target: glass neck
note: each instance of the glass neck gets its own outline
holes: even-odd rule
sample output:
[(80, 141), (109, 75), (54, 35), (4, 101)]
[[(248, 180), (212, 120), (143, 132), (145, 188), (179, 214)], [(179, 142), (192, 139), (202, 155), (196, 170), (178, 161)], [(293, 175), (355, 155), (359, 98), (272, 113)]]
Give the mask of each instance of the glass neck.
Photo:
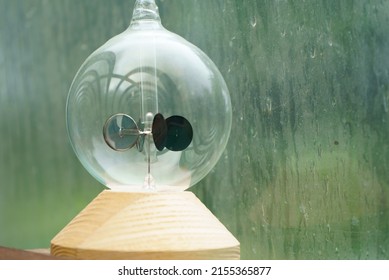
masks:
[(135, 4), (135, 5), (131, 22), (130, 27), (136, 29), (142, 26), (142, 27), (157, 28), (162, 26), (157, 5), (156, 6), (155, 0), (137, 0)]

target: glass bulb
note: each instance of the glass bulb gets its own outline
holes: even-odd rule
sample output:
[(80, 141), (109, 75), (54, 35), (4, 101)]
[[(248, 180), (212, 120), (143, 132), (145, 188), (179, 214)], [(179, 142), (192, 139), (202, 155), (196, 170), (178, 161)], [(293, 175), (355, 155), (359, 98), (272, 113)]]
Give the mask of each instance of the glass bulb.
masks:
[(67, 124), (68, 132), (74, 151), (85, 168), (100, 182), (113, 190), (128, 191), (144, 191), (148, 190), (163, 191), (185, 190), (199, 181), (215, 166), (227, 143), (231, 127), (232, 112), (228, 89), (222, 76), (213, 62), (198, 48), (177, 35), (166, 30), (161, 24), (157, 7), (152, 0), (138, 0), (135, 5), (132, 21), (128, 29), (111, 39), (89, 56), (78, 71), (70, 89), (67, 102)]

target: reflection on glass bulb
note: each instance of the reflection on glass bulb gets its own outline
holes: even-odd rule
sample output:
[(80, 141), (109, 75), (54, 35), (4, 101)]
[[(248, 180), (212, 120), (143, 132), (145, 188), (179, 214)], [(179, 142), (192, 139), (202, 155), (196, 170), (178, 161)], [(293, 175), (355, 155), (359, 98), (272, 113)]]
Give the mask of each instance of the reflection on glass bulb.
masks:
[(166, 30), (161, 25), (157, 7), (153, 1), (142, 0), (136, 3), (132, 21), (128, 29), (110, 40), (92, 54), (83, 64), (77, 74), (70, 89), (67, 104), (67, 123), (70, 140), (78, 157), (86, 169), (99, 181), (114, 190), (141, 191), (148, 189), (159, 191), (184, 190), (197, 183), (213, 168), (225, 148), (231, 128), (231, 105), (227, 87), (220, 73), (214, 64), (202, 51), (179, 36)]

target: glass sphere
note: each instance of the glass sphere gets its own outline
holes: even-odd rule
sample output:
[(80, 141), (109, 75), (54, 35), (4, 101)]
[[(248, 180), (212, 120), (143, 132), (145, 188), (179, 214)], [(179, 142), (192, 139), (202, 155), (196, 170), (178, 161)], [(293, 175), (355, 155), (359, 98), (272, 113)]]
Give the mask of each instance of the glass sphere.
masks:
[(185, 190), (199, 181), (215, 166), (227, 143), (230, 132), (232, 111), (228, 89), (224, 80), (214, 63), (198, 48), (177, 35), (163, 28), (154, 1), (138, 1), (135, 8), (132, 21), (127, 30), (111, 39), (89, 56), (83, 64), (75, 77), (69, 92), (67, 103), (67, 127), (71, 143), (77, 156), (85, 168), (100, 182), (113, 190), (128, 191), (144, 191), (148, 189), (160, 191)]

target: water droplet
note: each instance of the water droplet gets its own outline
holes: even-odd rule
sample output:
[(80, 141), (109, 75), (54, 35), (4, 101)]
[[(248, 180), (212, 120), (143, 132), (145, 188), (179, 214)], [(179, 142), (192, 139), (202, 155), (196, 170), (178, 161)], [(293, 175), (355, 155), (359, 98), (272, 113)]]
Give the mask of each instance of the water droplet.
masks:
[(286, 32), (284, 29), (281, 33), (281, 37), (284, 38), (286, 36)]
[(255, 16), (252, 16), (250, 20), (250, 25), (254, 28), (255, 28), (257, 24), (257, 20)]
[(328, 41), (328, 44), (331, 48), (333, 45), (333, 43), (331, 39)]
[(359, 226), (359, 222), (360, 223), (358, 218), (354, 216), (353, 216), (351, 220), (351, 225), (354, 226)]
[(271, 114), (272, 112), (272, 99), (268, 97), (266, 97), (265, 101), (265, 105), (264, 112), (268, 114)]
[(388, 113), (389, 111), (389, 104), (388, 106), (389, 100), (389, 90), (387, 91), (383, 94), (383, 101), (384, 109), (385, 113)]
[(236, 38), (237, 37), (233, 36), (230, 41), (229, 44), (230, 47), (233, 47), (234, 43), (234, 41)]
[(311, 49), (310, 57), (313, 59), (316, 57), (316, 49), (314, 48)]

